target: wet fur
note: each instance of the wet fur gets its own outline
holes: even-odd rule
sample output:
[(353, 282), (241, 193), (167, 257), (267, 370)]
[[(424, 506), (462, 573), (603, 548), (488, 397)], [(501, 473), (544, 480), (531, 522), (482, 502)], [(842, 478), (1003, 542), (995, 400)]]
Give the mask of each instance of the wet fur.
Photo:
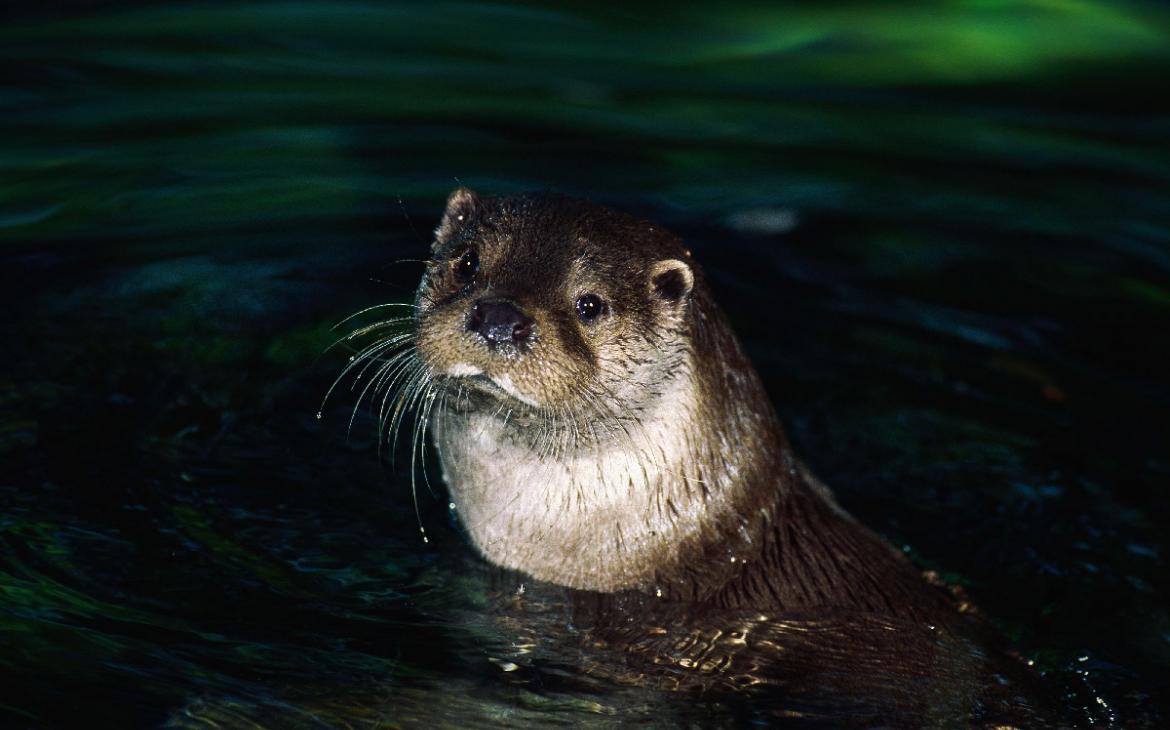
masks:
[[(413, 410), (420, 414), (413, 428), (417, 454), (425, 450), (425, 429), (430, 425), (452, 499), (473, 543), (489, 561), (555, 584), (598, 592), (636, 591), (659, 598), (763, 610), (860, 609), (945, 622), (954, 614), (944, 597), (904, 558), (839, 508), (830, 492), (793, 456), (767, 395), (684, 244), (660, 227), (584, 201), (543, 194), (485, 198), (461, 188), (450, 197), (406, 332), (391, 346), (363, 351), (375, 395), (380, 393), (383, 425), (395, 432)], [(491, 352), (466, 325), (470, 305), (485, 296), (506, 296), (537, 321), (531, 341), (513, 351)], [(573, 300), (584, 293), (598, 293), (610, 306), (602, 322), (585, 326), (574, 317)], [(452, 263), (473, 246), (481, 264), (474, 281), (461, 282)]]
[[(1071, 724), (1021, 663), (999, 650), (1000, 641), (946, 591), (928, 582), (910, 562), (839, 508), (830, 491), (794, 456), (762, 385), (682, 242), (653, 224), (582, 201), (546, 194), (483, 199), (462, 188), (451, 195), (417, 297), (408, 314), (356, 329), (338, 344), (376, 338), (353, 356), (335, 385), (351, 377), (360, 390), (356, 405), (372, 399), (390, 439), (407, 428), (417, 475), (431, 433), (458, 516), (478, 550), (492, 563), (546, 581), (525, 590), (505, 589), (506, 603), (522, 613), (516, 631), (534, 633), (527, 648), (564, 634), (565, 614), (539, 607), (568, 598), (587, 674), (619, 682), (697, 690), (767, 688), (781, 689), (782, 718), (824, 719), (826, 726), (949, 727), (962, 719), (976, 727), (1065, 727)], [(467, 326), (470, 306), (485, 296), (506, 297), (536, 320), (531, 339), (520, 346), (493, 351)], [(582, 324), (573, 315), (573, 299), (589, 291), (610, 302), (608, 315), (595, 325)], [(454, 265), (470, 246), (480, 251), (480, 272), (470, 283), (453, 277)], [(514, 659), (528, 661), (526, 647)]]

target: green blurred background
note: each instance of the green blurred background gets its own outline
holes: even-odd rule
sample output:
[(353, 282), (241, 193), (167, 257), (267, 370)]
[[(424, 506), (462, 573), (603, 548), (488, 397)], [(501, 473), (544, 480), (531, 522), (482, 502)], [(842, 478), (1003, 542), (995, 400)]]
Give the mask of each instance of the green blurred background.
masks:
[[(17, 725), (156, 724), (179, 713), (231, 725), (251, 719), (465, 723), (504, 716), (514, 723), (652, 720), (676, 699), (506, 684), (484, 657), (503, 637), (476, 623), (479, 566), (436, 500), (423, 500), (430, 545), (418, 540), (405, 471), (377, 464), (374, 425), (360, 419), (348, 441), (345, 424), (357, 394), (334, 401), (320, 423), (314, 414), (344, 356), (321, 356), (334, 322), (365, 305), (411, 297), (423, 255), (445, 195), (459, 183), (490, 193), (548, 188), (617, 205), (670, 225), (692, 244), (763, 375), (800, 451), (859, 517), (967, 592), (1054, 684), (1104, 724), (1159, 726), (1170, 650), (1165, 560), (1170, 441), (1170, 6), (1142, 2), (940, 0), (933, 2), (762, 4), (419, 3), (173, 3), (65, 2), (0, 10), (0, 241), (6, 312), (0, 331), (9, 358), (0, 374), (0, 673), (0, 707)], [(711, 725), (723, 710), (698, 702), (684, 719)]]

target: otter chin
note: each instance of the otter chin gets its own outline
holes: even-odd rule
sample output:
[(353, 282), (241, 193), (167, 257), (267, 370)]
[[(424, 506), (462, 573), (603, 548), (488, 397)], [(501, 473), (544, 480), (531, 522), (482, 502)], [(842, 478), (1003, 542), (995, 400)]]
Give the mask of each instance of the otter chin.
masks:
[(416, 299), (414, 345), (425, 379), (443, 392), (442, 407), (428, 409), (431, 431), (456, 512), (476, 548), (491, 562), (561, 586), (604, 593), (639, 591), (656, 597), (732, 607), (790, 610), (846, 608), (922, 617), (954, 612), (944, 597), (906, 559), (842, 510), (826, 487), (794, 456), (764, 388), (714, 299), (699, 266), (681, 240), (657, 225), (586, 201), (546, 193), (484, 198), (462, 187), (450, 195)]

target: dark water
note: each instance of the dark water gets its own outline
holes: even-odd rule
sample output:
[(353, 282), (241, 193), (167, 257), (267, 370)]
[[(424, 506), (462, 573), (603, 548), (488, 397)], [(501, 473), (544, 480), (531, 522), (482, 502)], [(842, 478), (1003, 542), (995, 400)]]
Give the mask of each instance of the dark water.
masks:
[(617, 204), (670, 225), (690, 242), (759, 367), (800, 452), (857, 516), (968, 594), (1067, 702), (1104, 727), (1159, 727), (1166, 717), (1170, 636), (1166, 563), (1170, 461), (1170, 126), (1164, 83), (1170, 72), (1170, 14), (1164, 4), (1101, 2), (825, 3), (770, 11), (746, 4), (601, 10), (588, 5), (303, 3), (157, 5), (85, 1), (12, 11), (0, 28), (0, 266), (4, 276), (0, 421), (0, 724), (16, 726), (258, 725), (295, 726), (774, 723), (775, 704), (744, 696), (699, 697), (605, 682), (583, 672), (571, 642), (517, 650), (518, 630), (492, 611), (490, 576), (450, 523), (442, 493), (420, 499), (425, 545), (410, 502), (408, 468), (378, 461), (376, 428), (362, 412), (346, 438), (353, 392), (333, 399), (318, 422), (319, 401), (346, 357), (323, 352), (335, 321), (367, 305), (410, 298), (422, 257), (445, 195), (458, 181), (489, 193), (545, 187)]

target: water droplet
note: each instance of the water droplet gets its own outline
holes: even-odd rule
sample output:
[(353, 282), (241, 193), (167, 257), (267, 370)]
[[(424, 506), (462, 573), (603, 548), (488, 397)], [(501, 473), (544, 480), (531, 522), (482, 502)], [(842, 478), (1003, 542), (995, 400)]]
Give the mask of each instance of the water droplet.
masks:
[(356, 357), (352, 355), (349, 357), (349, 361), (352, 362), (356, 359)]
[(656, 597), (660, 598), (663, 596), (663, 592), (661, 588), (656, 588)]
[(323, 417), (323, 413), (319, 410), (316, 414), (316, 419), (321, 421)]
[(456, 509), (456, 505), (454, 502), (450, 502), (448, 506), (450, 511), (455, 511)]
[(429, 544), (429, 539), (424, 535), (422, 539), (424, 544)]

